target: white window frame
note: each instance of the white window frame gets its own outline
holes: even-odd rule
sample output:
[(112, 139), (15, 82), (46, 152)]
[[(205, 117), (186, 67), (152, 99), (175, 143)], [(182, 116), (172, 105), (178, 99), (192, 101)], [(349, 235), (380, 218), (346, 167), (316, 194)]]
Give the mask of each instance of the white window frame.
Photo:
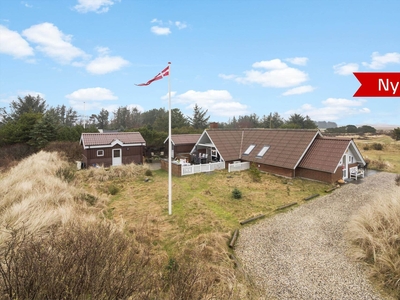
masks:
[(254, 149), (256, 145), (255, 144), (251, 144), (243, 154), (244, 155), (249, 155), (253, 149)]
[(267, 151), (268, 151), (270, 147), (269, 145), (265, 145), (260, 151), (257, 155), (256, 157), (260, 158), (264, 156)]
[[(97, 150), (97, 155), (98, 157), (103, 156), (104, 156), (104, 150)], [(100, 154), (101, 153), (103, 154)]]

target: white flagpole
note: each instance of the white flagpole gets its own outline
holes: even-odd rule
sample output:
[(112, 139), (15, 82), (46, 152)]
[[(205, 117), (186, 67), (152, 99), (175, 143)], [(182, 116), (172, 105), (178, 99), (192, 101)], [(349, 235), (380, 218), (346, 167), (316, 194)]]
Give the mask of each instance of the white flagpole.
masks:
[(169, 146), (168, 154), (169, 158), (168, 159), (168, 184), (169, 188), (168, 195), (169, 200), (168, 204), (169, 214), (170, 216), (172, 213), (172, 160), (171, 156), (172, 152), (172, 147), (171, 126), (171, 87), (170, 83), (171, 73), (171, 62), (168, 62), (169, 68), (168, 84), (169, 102), (169, 126), (168, 131), (169, 129), (168, 148)]

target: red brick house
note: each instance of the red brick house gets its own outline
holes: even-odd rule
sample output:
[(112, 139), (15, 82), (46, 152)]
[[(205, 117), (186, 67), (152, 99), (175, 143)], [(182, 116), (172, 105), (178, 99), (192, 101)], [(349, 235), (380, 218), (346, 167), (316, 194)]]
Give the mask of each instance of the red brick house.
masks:
[(319, 130), (279, 129), (239, 129), (237, 130), (205, 130), (191, 151), (192, 156), (206, 158), (202, 163), (217, 161), (224, 161), (226, 166), (230, 163), (237, 161), (254, 163), (258, 170), (288, 177), (299, 177), (332, 183), (340, 179), (346, 179), (350, 177), (350, 168), (359, 165), (365, 166), (365, 162), (353, 139), (324, 138)]
[(142, 164), (146, 143), (142, 136), (139, 132), (115, 132), (113, 133), (82, 133), (80, 143), (83, 148), (83, 157), (82, 162), (87, 166), (103, 165), (105, 167), (134, 163), (138, 164)]

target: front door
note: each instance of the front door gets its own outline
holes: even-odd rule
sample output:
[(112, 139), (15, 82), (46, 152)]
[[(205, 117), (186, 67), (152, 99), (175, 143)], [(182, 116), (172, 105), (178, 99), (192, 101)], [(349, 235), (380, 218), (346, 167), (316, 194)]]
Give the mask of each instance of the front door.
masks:
[(122, 153), (121, 149), (113, 149), (112, 152), (112, 164), (113, 166), (117, 166), (122, 164)]

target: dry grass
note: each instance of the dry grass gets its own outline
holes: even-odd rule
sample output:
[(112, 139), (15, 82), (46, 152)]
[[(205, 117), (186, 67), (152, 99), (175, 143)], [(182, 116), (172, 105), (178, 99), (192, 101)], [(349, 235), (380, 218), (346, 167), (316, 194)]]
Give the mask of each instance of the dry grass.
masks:
[[(4, 175), (0, 182), (0, 211), (1, 240), (0, 255), (0, 288), (11, 298), (31, 298), (33, 294), (43, 298), (117, 298), (154, 299), (239, 299), (243, 294), (252, 295), (245, 285), (241, 291), (237, 290), (240, 273), (236, 274), (226, 249), (227, 233), (214, 233), (193, 235), (181, 234), (186, 240), (177, 240), (171, 234), (181, 231), (177, 224), (168, 217), (164, 208), (165, 187), (165, 176), (154, 176), (150, 182), (144, 182), (146, 167), (132, 165), (116, 168), (83, 170), (70, 176), (69, 167), (57, 153), (40, 152), (24, 160)], [(177, 251), (166, 251), (166, 237), (182, 247)], [(112, 184), (122, 190), (113, 196), (105, 196), (105, 188)], [(117, 204), (128, 202), (132, 206), (123, 213), (117, 213)], [(102, 210), (106, 201), (111, 201), (108, 210)], [(102, 212), (112, 220), (104, 219), (104, 214), (98, 212)], [(161, 186), (152, 186), (156, 181)], [(170, 229), (170, 234), (161, 235)], [(192, 226), (200, 226), (196, 221)]]
[(0, 241), (3, 241), (9, 233), (8, 228), (18, 228), (23, 226), (29, 233), (45, 232), (52, 227), (67, 223), (71, 219), (84, 215), (85, 218), (89, 218), (84, 209), (82, 204), (78, 204), (76, 200), (79, 196), (79, 190), (69, 186), (68, 183), (55, 176), (56, 170), (67, 166), (57, 153), (49, 153), (41, 152), (25, 159), (9, 171), (0, 182), (0, 189), (2, 192), (0, 196), (0, 209), (1, 225)]
[[(397, 141), (388, 136), (384, 135), (373, 135), (362, 137), (356, 136), (355, 141), (364, 158), (370, 162), (368, 168), (396, 173), (400, 173), (400, 141)], [(375, 150), (376, 145), (382, 145), (383, 149), (381, 150)]]
[(398, 298), (400, 298), (400, 195), (399, 189), (381, 196), (381, 197), (365, 207), (349, 222), (348, 237), (353, 245), (352, 253), (355, 258), (363, 261), (371, 267), (372, 276), (376, 278), (386, 288)]

